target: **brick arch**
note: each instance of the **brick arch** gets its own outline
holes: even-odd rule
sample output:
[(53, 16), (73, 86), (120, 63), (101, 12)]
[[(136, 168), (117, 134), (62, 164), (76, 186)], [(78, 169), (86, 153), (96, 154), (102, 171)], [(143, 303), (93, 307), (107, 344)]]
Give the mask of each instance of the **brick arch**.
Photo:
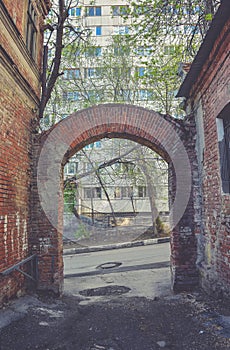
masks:
[(33, 195), (31, 199), (32, 210), (31, 215), (33, 229), (30, 236), (30, 248), (39, 255), (39, 288), (52, 289), (60, 292), (63, 278), (62, 259), (62, 208), (61, 197), (56, 195), (62, 193), (62, 165), (66, 163), (70, 157), (87, 144), (105, 137), (116, 137), (127, 138), (149, 147), (157, 152), (169, 163), (170, 175), (170, 192), (172, 232), (171, 237), (171, 262), (174, 290), (181, 290), (189, 288), (197, 283), (195, 226), (194, 221), (193, 190), (189, 193), (193, 181), (191, 177), (192, 171), (189, 164), (194, 164), (194, 146), (183, 122), (177, 122), (172, 118), (137, 106), (117, 104), (107, 104), (93, 107), (74, 113), (54, 126), (48, 131), (37, 137), (34, 147), (34, 178), (32, 184), (34, 188)]

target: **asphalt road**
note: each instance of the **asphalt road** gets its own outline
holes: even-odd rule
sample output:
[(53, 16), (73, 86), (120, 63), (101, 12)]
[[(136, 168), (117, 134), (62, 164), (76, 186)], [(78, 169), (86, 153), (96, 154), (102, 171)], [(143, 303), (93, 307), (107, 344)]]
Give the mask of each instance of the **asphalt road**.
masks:
[[(68, 255), (64, 256), (64, 267), (65, 277), (78, 277), (103, 273), (128, 271), (129, 270), (133, 270), (165, 267), (169, 265), (170, 248), (169, 243), (162, 243), (153, 245), (136, 247), (119, 249), (80, 254)], [(108, 268), (113, 265), (108, 263), (116, 262), (120, 264), (119, 266), (112, 268)], [(102, 267), (98, 267), (103, 264), (109, 264)]]

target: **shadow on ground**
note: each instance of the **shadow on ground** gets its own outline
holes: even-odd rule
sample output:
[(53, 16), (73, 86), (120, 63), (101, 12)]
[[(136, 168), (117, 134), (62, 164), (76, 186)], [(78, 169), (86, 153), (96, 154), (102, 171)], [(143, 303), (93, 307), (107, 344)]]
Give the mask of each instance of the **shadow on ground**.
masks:
[[(103, 299), (106, 294), (106, 290), (102, 288), (102, 299), (89, 302), (91, 293), (85, 292), (83, 296), (64, 295), (60, 300), (48, 295), (27, 296), (18, 300), (0, 312), (0, 350), (25, 350), (29, 349), (52, 350), (62, 349), (69, 350), (152, 350), (165, 349), (188, 350), (226, 350), (230, 348), (230, 339), (229, 304), (219, 301), (210, 300), (200, 292), (189, 294), (174, 295), (170, 293), (168, 296), (151, 298), (128, 296), (129, 290), (116, 287), (117, 293), (111, 293), (112, 287), (110, 286), (107, 298)], [(100, 293), (97, 288), (96, 294)]]

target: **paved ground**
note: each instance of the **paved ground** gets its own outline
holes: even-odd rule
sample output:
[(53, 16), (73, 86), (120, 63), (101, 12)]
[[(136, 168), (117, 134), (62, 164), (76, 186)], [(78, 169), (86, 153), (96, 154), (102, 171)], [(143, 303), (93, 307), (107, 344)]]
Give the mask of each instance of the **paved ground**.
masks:
[[(130, 248), (129, 252), (126, 256), (126, 270), (101, 273), (94, 275), (88, 274), (95, 266), (88, 260), (89, 266), (85, 271), (85, 275), (80, 277), (72, 277), (67, 273), (68, 277), (65, 282), (65, 295), (58, 300), (49, 295), (35, 295), (24, 297), (10, 304), (5, 309), (0, 311), (0, 350), (26, 350), (30, 349), (49, 350), (155, 350), (163, 349), (186, 350), (230, 350), (230, 307), (227, 301), (209, 299), (199, 291), (174, 295), (170, 289), (170, 274), (169, 267), (165, 266), (163, 260), (146, 269), (143, 262), (135, 268), (129, 264), (129, 255), (134, 248)], [(66, 265), (66, 272), (71, 272), (72, 275), (80, 275), (73, 272), (72, 264)], [(106, 258), (101, 260), (108, 263), (109, 252), (107, 252)], [(164, 250), (162, 245), (158, 250)]]
[[(170, 247), (169, 243), (164, 243), (160, 244), (155, 244), (151, 245), (128, 248), (108, 250), (79, 254), (64, 255), (65, 275), (76, 277), (87, 275), (94, 275), (102, 273), (118, 271), (117, 272), (127, 271), (132, 269), (137, 270), (139, 266), (143, 270), (145, 266), (148, 270), (152, 267), (157, 267), (159, 263), (163, 263), (167, 266), (169, 262), (170, 252)], [(120, 265), (112, 269), (106, 267), (108, 262), (114, 262)]]

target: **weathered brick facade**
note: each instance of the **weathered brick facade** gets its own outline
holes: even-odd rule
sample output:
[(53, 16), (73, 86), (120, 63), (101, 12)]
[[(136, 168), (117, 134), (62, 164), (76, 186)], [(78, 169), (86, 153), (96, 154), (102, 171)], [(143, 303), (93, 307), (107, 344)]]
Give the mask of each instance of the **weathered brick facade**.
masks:
[[(28, 1), (20, 0), (13, 1), (1, 0), (0, 5), (0, 102), (1, 106), (0, 113), (0, 273), (28, 256), (29, 208), (29, 200), (31, 165), (31, 159), (32, 155), (31, 148), (32, 122), (37, 115), (40, 91), (40, 77), (42, 41), (42, 35), (40, 28), (47, 13), (47, 4), (44, 0), (32, 2), (37, 14), (36, 56), (32, 58), (26, 46), (27, 19)], [(0, 304), (9, 298), (24, 291), (24, 276), (17, 272), (13, 272), (7, 276), (0, 276)]]
[[(200, 272), (202, 285), (208, 290), (212, 290), (221, 295), (229, 295), (230, 287), (230, 194), (223, 191), (220, 167), (220, 140), (223, 133), (218, 122), (226, 117), (226, 111), (229, 107), (230, 93), (229, 66), (230, 39), (229, 28), (229, 2), (224, 0), (209, 32), (178, 94), (187, 97), (187, 105), (188, 117), (183, 121), (177, 121), (168, 116), (162, 116), (155, 112), (134, 106), (113, 104), (96, 106), (73, 114), (42, 135), (33, 134), (33, 124), (37, 117), (39, 103), (42, 38), (41, 27), (48, 8), (48, 0), (31, 0), (37, 16), (36, 55), (32, 57), (26, 46), (26, 36), (28, 0), (0, 0), (0, 101), (1, 105), (0, 116), (0, 273), (34, 253), (38, 255), (38, 288), (61, 292), (63, 281), (62, 239), (63, 181), (63, 166), (72, 155), (87, 144), (105, 137), (121, 137), (133, 140), (151, 148), (160, 154), (169, 164), (169, 178), (172, 232), (171, 237), (171, 263), (174, 291), (188, 290), (198, 284), (198, 267)], [(15, 271), (6, 276), (0, 275), (0, 304), (5, 300), (24, 291), (26, 285), (23, 275)]]
[(169, 163), (170, 167), (170, 189), (171, 209), (172, 232), (171, 247), (171, 263), (173, 279), (173, 287), (175, 291), (188, 290), (198, 284), (198, 275), (196, 265), (197, 253), (196, 234), (199, 229), (198, 224), (194, 222), (195, 209), (194, 204), (194, 191), (197, 186), (197, 165), (194, 148), (194, 129), (189, 119), (184, 122), (175, 121), (171, 118), (143, 108), (127, 105), (112, 104), (97, 106), (75, 113), (59, 123), (51, 130), (35, 137), (34, 148), (34, 177), (31, 194), (32, 222), (32, 234), (30, 238), (31, 250), (39, 255), (39, 282), (38, 287), (44, 289), (50, 289), (58, 293), (61, 291), (63, 278), (62, 263), (62, 180), (62, 165), (76, 152), (86, 145), (104, 137), (120, 137), (134, 140), (153, 149), (164, 157)]
[[(179, 91), (179, 95), (187, 98), (187, 109), (188, 113), (193, 113), (197, 129), (197, 137), (196, 146), (199, 165), (200, 187), (200, 207), (202, 207), (201, 218), (201, 231), (199, 248), (200, 256), (199, 263), (201, 278), (201, 284), (207, 291), (211, 291), (220, 296), (225, 295), (230, 296), (230, 196), (229, 191), (223, 191), (223, 178), (221, 178), (221, 167), (220, 142), (223, 138), (224, 132), (222, 123), (224, 115), (227, 121), (230, 122), (230, 60), (229, 56), (230, 48), (230, 10), (229, 1), (223, 1), (221, 6), (215, 17), (211, 27), (199, 52), (193, 63), (189, 72)], [(229, 168), (226, 166), (225, 173), (228, 182), (230, 178)], [(229, 150), (229, 142), (225, 145)], [(226, 161), (229, 162), (229, 152)]]

